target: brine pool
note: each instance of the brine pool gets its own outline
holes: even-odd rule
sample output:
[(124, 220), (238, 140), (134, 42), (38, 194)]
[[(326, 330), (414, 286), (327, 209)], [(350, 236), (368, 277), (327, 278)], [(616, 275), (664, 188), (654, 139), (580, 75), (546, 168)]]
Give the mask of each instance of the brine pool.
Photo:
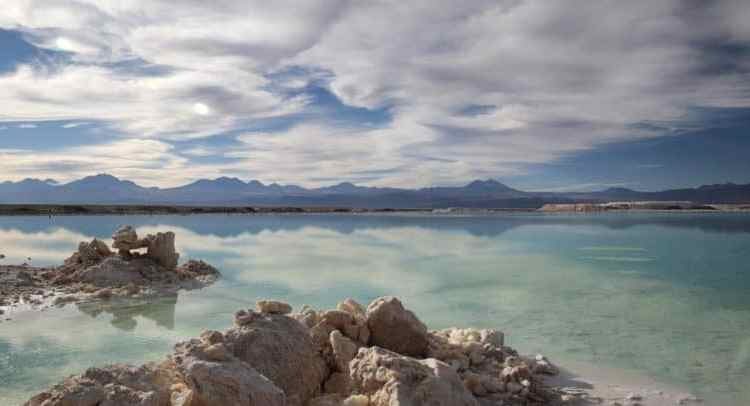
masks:
[(78, 242), (98, 237), (107, 241), (117, 225), (134, 224), (139, 233), (174, 230), (181, 259), (203, 259), (219, 268), (224, 277), (212, 287), (150, 302), (74, 305), (42, 311), (10, 313), (0, 324), (0, 405), (16, 405), (68, 375), (81, 372), (89, 366), (120, 362), (136, 363), (163, 358), (177, 341), (198, 335), (204, 328), (227, 329), (236, 310), (251, 307), (260, 298), (278, 298), (294, 304), (330, 308), (347, 296), (365, 303), (380, 295), (397, 295), (431, 328), (466, 326), (498, 329), (506, 333), (506, 342), (525, 353), (541, 352), (565, 366), (565, 359), (637, 371), (667, 383), (688, 387), (714, 405), (750, 405), (750, 213), (638, 213), (599, 214), (501, 214), (462, 216), (407, 214), (116, 216), (0, 217), (0, 252), (6, 265), (30, 261), (35, 266), (58, 264), (77, 247)]

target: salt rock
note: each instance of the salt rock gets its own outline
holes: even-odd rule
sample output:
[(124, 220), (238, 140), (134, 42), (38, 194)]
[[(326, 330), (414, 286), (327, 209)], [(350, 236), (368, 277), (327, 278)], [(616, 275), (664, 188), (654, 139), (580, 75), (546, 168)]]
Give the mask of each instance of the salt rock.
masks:
[(121, 244), (135, 244), (136, 241), (138, 241), (138, 233), (136, 233), (132, 226), (123, 226), (118, 228), (112, 236), (114, 242), (113, 246), (119, 249)]
[(269, 379), (287, 395), (287, 405), (292, 406), (301, 406), (319, 394), (324, 380), (328, 376), (329, 372), (325, 362), (314, 345), (307, 329), (295, 319), (283, 315), (254, 313), (254, 316), (238, 327), (227, 330), (224, 334), (224, 343), (233, 355), (253, 368)]
[(396, 297), (381, 297), (372, 302), (368, 307), (366, 312), (367, 318), (367, 324), (370, 334), (370, 344), (378, 346), (401, 354), (418, 357), (424, 356), (428, 348), (428, 340), (427, 327), (410, 311), (405, 309), (401, 302)]
[(361, 317), (362, 318), (366, 317), (366, 312), (362, 305), (350, 298), (348, 298), (341, 302), (337, 306), (337, 310), (343, 311), (348, 313), (357, 318)]
[(173, 270), (177, 267), (179, 256), (175, 249), (175, 233), (171, 232), (157, 233), (155, 236), (149, 235), (146, 256), (152, 259), (165, 268), (169, 270)]
[(369, 396), (370, 406), (412, 405), (429, 406), (479, 406), (478, 402), (466, 388), (456, 373), (449, 365), (434, 359), (419, 360), (376, 347), (361, 348), (350, 365), (353, 393)]
[(335, 372), (331, 374), (324, 384), (324, 392), (327, 394), (334, 394), (347, 395), (350, 391), (350, 379), (348, 371), (348, 367), (346, 373), (340, 372)]
[(139, 367), (135, 367), (124, 365), (114, 365), (103, 368), (90, 368), (84, 374), (70, 377), (52, 388), (33, 397), (23, 405), (28, 406), (92, 406), (101, 405), (124, 406), (128, 405), (137, 406), (156, 406), (169, 404), (170, 395), (168, 390), (161, 383), (173, 378), (153, 363)]
[(370, 404), (368, 397), (363, 395), (352, 395), (347, 398), (342, 402), (342, 406), (369, 406)]
[[(112, 255), (112, 253), (108, 246), (102, 241), (95, 238), (90, 242), (81, 242), (78, 247), (77, 256), (74, 253), (74, 257), (78, 260), (76, 262), (85, 266), (95, 264)], [(69, 264), (69, 261), (65, 262)]]
[(333, 330), (330, 334), (330, 342), (338, 371), (348, 373), (350, 361), (357, 355), (358, 347), (356, 343), (342, 334), (339, 330)]
[(322, 315), (322, 322), (326, 323), (334, 328), (339, 330), (343, 330), (349, 325), (356, 325), (356, 321), (352, 315), (344, 311), (338, 310), (327, 310)]
[(129, 261), (117, 256), (112, 256), (107, 258), (99, 264), (81, 270), (72, 275), (72, 278), (81, 282), (90, 283), (96, 286), (102, 287), (125, 286), (132, 283), (138, 285), (143, 285), (148, 281), (143, 275), (148, 273), (153, 274), (161, 273), (157, 265), (146, 259), (140, 258)]
[(312, 399), (306, 406), (341, 406), (343, 401), (343, 396), (336, 394), (329, 394), (325, 395)]
[(198, 339), (178, 344), (172, 359), (177, 370), (184, 378), (185, 382), (191, 393), (182, 402), (182, 406), (232, 405), (255, 406), (286, 406), (285, 395), (283, 391), (249, 365), (230, 355), (217, 359), (211, 355), (210, 347), (224, 346), (216, 343), (205, 348)]
[(280, 301), (268, 300), (262, 300), (256, 302), (256, 308), (260, 313), (279, 314), (285, 315), (291, 313), (292, 307), (288, 304)]

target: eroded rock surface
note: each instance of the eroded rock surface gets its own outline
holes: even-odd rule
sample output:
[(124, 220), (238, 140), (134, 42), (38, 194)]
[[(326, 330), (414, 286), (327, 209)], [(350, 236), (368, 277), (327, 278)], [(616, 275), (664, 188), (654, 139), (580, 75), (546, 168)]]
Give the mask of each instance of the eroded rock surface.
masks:
[(287, 404), (284, 392), (271, 381), (248, 364), (235, 357), (227, 348), (221, 333), (212, 332), (216, 334), (203, 335), (199, 340), (194, 339), (177, 345), (171, 358), (185, 385), (177, 385), (170, 398), (178, 400), (172, 403), (184, 406), (235, 405), (252, 406), (283, 406)]
[[(522, 357), (504, 344), (503, 334), (498, 331), (454, 328), (431, 332), (395, 298), (377, 298), (367, 309), (350, 299), (339, 304), (335, 310), (319, 311), (305, 306), (297, 313), (288, 313), (290, 306), (283, 302), (260, 301), (256, 310), (241, 310), (236, 313), (233, 327), (223, 331), (206, 331), (199, 337), (176, 345), (174, 352), (161, 363), (134, 367), (118, 365), (101, 369), (91, 369), (82, 375), (72, 377), (31, 399), (26, 406), (106, 405), (191, 406), (235, 405), (240, 406), (417, 406), (559, 405), (563, 403), (562, 391), (544, 386), (541, 374), (554, 374), (557, 370), (544, 356)], [(418, 340), (418, 344), (383, 339), (386, 330), (403, 340)], [(401, 353), (379, 346), (376, 342), (401, 349)]]
[(328, 368), (313, 343), (307, 328), (294, 319), (280, 314), (247, 311), (239, 313), (235, 321), (237, 326), (225, 332), (225, 340), (227, 347), (236, 357), (252, 366), (282, 389), (287, 396), (288, 405), (302, 405), (319, 394), (324, 380), (329, 374)]
[(368, 306), (366, 314), (367, 322), (370, 332), (370, 339), (372, 344), (401, 354), (419, 357), (426, 353), (428, 345), (427, 327), (410, 311), (405, 309), (402, 303), (395, 297), (382, 297), (374, 301)]
[(477, 400), (461, 381), (455, 371), (449, 365), (434, 359), (421, 360), (401, 355), (378, 347), (362, 348), (350, 365), (353, 391), (368, 396), (370, 406), (388, 406), (392, 405), (415, 406), (478, 406)]
[[(107, 300), (118, 297), (140, 297), (158, 296), (166, 293), (174, 293), (181, 289), (191, 289), (200, 288), (212, 283), (219, 277), (219, 271), (203, 261), (191, 260), (180, 266), (176, 266), (179, 255), (175, 250), (175, 236), (173, 232), (159, 233), (140, 239), (133, 227), (127, 226), (117, 230), (113, 236), (113, 247), (119, 251), (114, 254), (103, 241), (97, 239), (80, 243), (77, 250), (58, 267), (39, 268), (27, 266), (0, 266), (0, 307), (25, 305), (39, 307), (91, 300)], [(147, 247), (146, 253), (132, 251)]]

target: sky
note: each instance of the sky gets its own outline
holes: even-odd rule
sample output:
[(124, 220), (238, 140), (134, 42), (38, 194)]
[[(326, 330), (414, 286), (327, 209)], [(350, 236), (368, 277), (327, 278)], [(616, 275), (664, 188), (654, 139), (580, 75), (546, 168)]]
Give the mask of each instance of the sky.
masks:
[(573, 191), (620, 187), (649, 190), (729, 182), (750, 184), (750, 2), (739, 0), (603, 0), (599, 1), (499, 0), (452, 1), (258, 0), (4, 0), (0, 12), (0, 180), (15, 181), (30, 177), (63, 182), (105, 172), (147, 186), (176, 186), (199, 179), (227, 176), (312, 187), (345, 182), (374, 186), (414, 187), (464, 184), (476, 179), (494, 178), (519, 189)]

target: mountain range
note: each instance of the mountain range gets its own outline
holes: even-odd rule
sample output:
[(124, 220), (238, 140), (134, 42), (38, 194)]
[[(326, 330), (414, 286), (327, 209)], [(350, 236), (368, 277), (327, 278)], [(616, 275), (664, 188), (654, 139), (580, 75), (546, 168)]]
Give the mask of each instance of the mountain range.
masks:
[(514, 189), (495, 180), (477, 180), (463, 186), (451, 187), (433, 187), (416, 189), (365, 187), (346, 182), (319, 188), (305, 188), (293, 185), (264, 184), (256, 180), (246, 182), (236, 178), (202, 179), (186, 185), (169, 188), (143, 187), (131, 181), (119, 179), (107, 174), (100, 174), (61, 184), (49, 179), (27, 179), (17, 182), (0, 182), (0, 203), (15, 204), (156, 204), (189, 205), (286, 206), (315, 207), (408, 208), (436, 208), (459, 207), (484, 208), (536, 208), (548, 203), (627, 201), (691, 201), (697, 203), (750, 203), (750, 184), (739, 185), (730, 183), (700, 186), (696, 188), (676, 189), (653, 192), (645, 192), (622, 188), (614, 188), (591, 192), (530, 192)]

